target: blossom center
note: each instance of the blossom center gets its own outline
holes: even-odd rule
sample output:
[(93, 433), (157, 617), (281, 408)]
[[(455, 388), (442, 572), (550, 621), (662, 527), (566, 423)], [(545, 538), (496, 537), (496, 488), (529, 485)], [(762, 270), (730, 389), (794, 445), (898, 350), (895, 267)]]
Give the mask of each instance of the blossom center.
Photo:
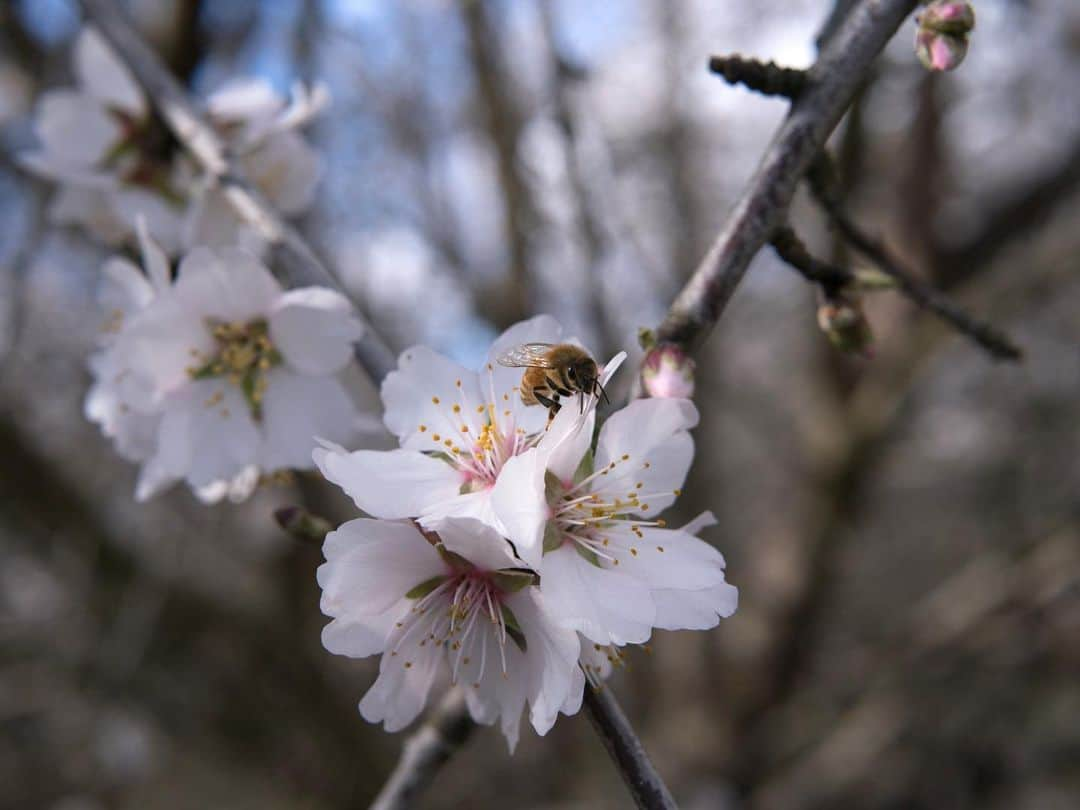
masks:
[(266, 373), (283, 362), (282, 356), (270, 339), (267, 322), (262, 318), (246, 322), (234, 322), (208, 321), (207, 325), (216, 344), (216, 351), (208, 357), (193, 351), (198, 362), (187, 369), (188, 375), (193, 379), (224, 378), (240, 389), (250, 409), (254, 419), (259, 420), (262, 415), (262, 402), (268, 382)]
[(503, 601), (507, 590), (500, 582), (500, 577), (509, 581), (509, 589), (513, 590), (533, 580), (512, 570), (505, 572), (483, 572), (471, 568), (428, 580), (411, 589), (405, 596), (416, 599), (408, 613), (396, 623), (390, 639), (390, 656), (402, 657), (404, 669), (410, 669), (429, 645), (444, 651), (451, 666), (452, 682), (456, 683), (463, 672), (468, 672), (473, 688), (479, 688), (488, 667), (497, 666), (503, 677), (507, 676), (506, 644), (509, 639), (524, 652), (525, 638), (512, 611)]

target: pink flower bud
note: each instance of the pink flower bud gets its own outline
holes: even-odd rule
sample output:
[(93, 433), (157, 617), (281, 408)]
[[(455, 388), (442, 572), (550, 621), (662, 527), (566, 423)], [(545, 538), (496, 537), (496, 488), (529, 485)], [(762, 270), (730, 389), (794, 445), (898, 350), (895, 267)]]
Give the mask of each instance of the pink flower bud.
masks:
[(956, 69), (963, 61), (966, 55), (968, 47), (966, 35), (954, 35), (936, 32), (928, 29), (920, 28), (917, 33), (915, 47), (916, 53), (919, 59), (928, 70), (937, 71), (950, 71)]
[(674, 344), (660, 344), (647, 352), (642, 368), (642, 380), (648, 396), (660, 398), (678, 398), (687, 399), (692, 398), (694, 391), (694, 380), (695, 362), (684, 351)]
[(974, 10), (969, 2), (957, 2), (953, 0), (945, 0), (941, 2), (931, 2), (916, 19), (921, 28), (945, 34), (961, 35), (966, 34), (975, 27), (975, 17)]

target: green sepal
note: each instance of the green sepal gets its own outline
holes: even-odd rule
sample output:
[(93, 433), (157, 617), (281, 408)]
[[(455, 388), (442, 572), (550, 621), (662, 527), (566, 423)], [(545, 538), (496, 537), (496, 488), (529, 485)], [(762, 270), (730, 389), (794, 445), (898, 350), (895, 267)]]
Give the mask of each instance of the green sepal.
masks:
[(573, 480), (576, 485), (593, 473), (594, 469), (594, 453), (592, 448), (590, 447), (582, 458), (573, 476)]
[(555, 521), (551, 520), (546, 523), (543, 539), (543, 552), (548, 553), (557, 549), (561, 546), (563, 538)]
[(549, 504), (558, 503), (562, 499), (564, 492), (564, 488), (558, 476), (549, 470), (545, 472), (545, 496)]
[(448, 578), (444, 575), (438, 575), (422, 582), (416, 585), (405, 594), (405, 597), (409, 599), (419, 599), (429, 594)]
[(443, 544), (439, 543), (436, 548), (441, 557), (445, 562), (456, 570), (468, 569), (472, 567), (468, 560), (456, 553), (447, 549)]
[(511, 568), (497, 570), (492, 576), (493, 583), (501, 590), (506, 593), (514, 593), (528, 586), (537, 584), (538, 579), (536, 574), (532, 570), (517, 568)]
[(524, 633), (521, 629), (515, 616), (510, 608), (503, 603), (501, 606), (501, 612), (507, 635), (511, 638), (522, 653), (527, 653), (527, 641)]

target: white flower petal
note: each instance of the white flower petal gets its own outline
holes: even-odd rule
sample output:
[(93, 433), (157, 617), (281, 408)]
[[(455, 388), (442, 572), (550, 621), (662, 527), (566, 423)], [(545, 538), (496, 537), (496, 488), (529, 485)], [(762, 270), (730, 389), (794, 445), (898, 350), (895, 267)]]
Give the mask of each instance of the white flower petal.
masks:
[(101, 104), (140, 117), (146, 113), (146, 99), (130, 71), (95, 29), (87, 27), (80, 32), (74, 47), (74, 71), (82, 87)]
[(35, 131), (50, 159), (61, 166), (82, 169), (96, 167), (122, 135), (119, 125), (96, 100), (75, 90), (63, 89), (49, 92), (43, 95), (38, 105), (35, 121)]
[(267, 385), (262, 402), (262, 425), (265, 442), (262, 464), (266, 470), (289, 469), (309, 469), (312, 465), (312, 453), (317, 444), (316, 436), (335, 442), (348, 443), (354, 438), (357, 412), (353, 403), (340, 381), (333, 377), (310, 377), (298, 375), (279, 367), (266, 374)]
[(638, 492), (643, 506), (637, 514), (657, 515), (675, 500), (675, 490), (682, 486), (693, 458), (693, 441), (687, 430), (697, 424), (697, 410), (689, 400), (648, 398), (636, 400), (611, 416), (602, 427), (597, 445), (595, 461), (596, 470), (610, 465), (610, 473), (597, 479), (593, 491), (610, 498), (625, 498), (632, 492)]
[(386, 732), (396, 732), (410, 724), (423, 709), (432, 685), (443, 661), (441, 649), (432, 643), (411, 652), (408, 660), (403, 660), (403, 656), (392, 656), (388, 653), (383, 655), (380, 662), (380, 674), (375, 683), (360, 702), (359, 707), (362, 716), (369, 722), (383, 722)]
[(531, 723), (538, 734), (543, 735), (552, 727), (560, 710), (573, 704), (573, 693), (577, 688), (580, 702), (580, 687), (578, 661), (581, 643), (576, 632), (558, 626), (547, 609), (544, 597), (534, 588), (530, 587), (506, 597), (506, 603), (511, 608), (528, 643), (525, 658), (528, 669), (528, 693)]
[(203, 487), (222, 479), (231, 479), (258, 458), (260, 439), (249, 409), (238, 388), (222, 380), (197, 380), (171, 396), (165, 408), (159, 435), (159, 450), (168, 461), (167, 469), (172, 474), (186, 478), (193, 487)]
[(662, 629), (676, 630), (683, 629), (701, 630), (713, 628), (719, 623), (719, 619), (731, 616), (736, 611), (738, 600), (738, 589), (727, 583), (710, 588), (696, 591), (676, 590), (656, 590), (652, 594), (656, 609), (655, 626)]
[(136, 230), (143, 262), (148, 277), (154, 291), (159, 293), (171, 287), (171, 273), (169, 261), (165, 253), (152, 237), (149, 228), (145, 214), (139, 214), (136, 220)]
[[(684, 531), (644, 527), (639, 527), (640, 536), (632, 534), (627, 527), (619, 531), (611, 529), (607, 532), (613, 543), (619, 546), (620, 573), (637, 578), (653, 590), (667, 588), (689, 590), (698, 590), (715, 586), (724, 581), (724, 557), (707, 543)], [(633, 553), (625, 553), (632, 548)]]
[(190, 252), (180, 263), (177, 280), (173, 288), (176, 298), (190, 311), (199, 313), (205, 318), (215, 318), (223, 321), (245, 323), (260, 317), (266, 317), (283, 291), (271, 274), (255, 257), (245, 251), (232, 248), (211, 249), (199, 248)]
[(561, 626), (577, 631), (596, 643), (605, 644), (642, 643), (650, 637), (655, 611), (647, 586), (619, 572), (596, 566), (586, 560), (568, 544), (544, 555), (540, 589), (549, 612)]
[(417, 585), (445, 572), (446, 568), (436, 551), (412, 524), (407, 523), (355, 518), (327, 535), (323, 549), (327, 561), (317, 569), (317, 580), (323, 591), (320, 607), (325, 615), (342, 619), (377, 616), (388, 610)]
[(363, 450), (350, 453), (340, 453), (321, 448), (313, 450), (313, 458), (325, 478), (341, 487), (361, 510), (377, 517), (390, 519), (418, 517), (430, 503), (446, 500), (457, 495), (460, 485), (460, 476), (452, 467), (441, 460), (412, 450), (370, 451)]
[(394, 622), (403, 611), (400, 603), (395, 603), (388, 611), (374, 616), (352, 617), (345, 619), (334, 619), (322, 629), (321, 640), (324, 648), (331, 653), (356, 658), (362, 658), (381, 653)]
[(307, 210), (314, 200), (317, 187), (323, 173), (323, 162), (321, 156), (300, 136), (293, 132), (284, 131), (273, 135), (243, 157), (242, 162), (245, 174), (266, 196), (277, 210), (287, 216), (295, 216)]
[(481, 570), (496, 571), (501, 569), (515, 567), (518, 563), (511, 553), (506, 541), (497, 531), (475, 519), (465, 518), (450, 518), (439, 523), (436, 530), (446, 549), (462, 556)]
[(448, 439), (470, 445), (479, 437), (481, 428), (486, 421), (486, 409), (477, 384), (476, 374), (426, 347), (416, 346), (401, 353), (398, 369), (390, 373), (382, 384), (381, 395), (385, 410), (384, 420), (389, 430), (398, 437), (402, 447), (423, 450), (442, 450), (440, 443)]
[(336, 373), (348, 363), (352, 355), (352, 344), (363, 334), (363, 327), (355, 316), (347, 299), (339, 293), (324, 287), (308, 287), (288, 291), (277, 299), (269, 315), (269, 328), (272, 341), (292, 367), (303, 374), (320, 375)]
[(545, 469), (543, 455), (534, 447), (524, 453), (510, 458), (504, 465), (491, 492), (491, 506), (502, 532), (514, 545), (520, 558), (532, 567), (538, 568), (543, 551), (543, 535), (550, 511), (545, 497)]

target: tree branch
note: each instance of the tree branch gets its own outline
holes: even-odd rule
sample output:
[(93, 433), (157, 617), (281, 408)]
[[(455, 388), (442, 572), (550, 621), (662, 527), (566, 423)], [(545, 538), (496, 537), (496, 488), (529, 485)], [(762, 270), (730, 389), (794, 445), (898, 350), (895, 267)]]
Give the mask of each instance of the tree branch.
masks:
[(811, 168), (807, 176), (812, 190), (840, 232), (851, 245), (871, 259), (885, 273), (895, 279), (901, 291), (919, 305), (933, 312), (976, 342), (998, 359), (1019, 360), (1023, 353), (1009, 337), (990, 325), (982, 322), (967, 313), (944, 294), (915, 275), (887, 250), (883, 243), (865, 232), (850, 218), (842, 203), (828, 154), (823, 153)]
[(469, 716), (464, 695), (459, 689), (452, 689), (419, 729), (406, 740), (400, 758), (391, 775), (371, 805), (369, 810), (404, 810), (412, 806), (414, 799), (434, 778), (440, 768), (468, 738), (475, 726)]
[(639, 810), (678, 810), (675, 802), (663, 781), (653, 766), (643, 746), (610, 689), (605, 686), (595, 688), (586, 685), (584, 695), (584, 704), (593, 725), (619, 770)]
[[(247, 182), (241, 170), (231, 162), (225, 145), (186, 92), (123, 15), (114, 0), (80, 0), (84, 13), (106, 39), (140, 84), (170, 130), (208, 174), (218, 183), (237, 214), (273, 246), (275, 263), (280, 266), (293, 283), (327, 285), (338, 289), (351, 299), (338, 278), (321, 260), (295, 229), (285, 222), (260, 192)], [(357, 359), (375, 382), (380, 382), (396, 365), (394, 355), (367, 323), (364, 333), (354, 346)]]
[(657, 334), (660, 341), (677, 343), (689, 351), (697, 348), (712, 329), (745, 273), (753, 257), (785, 219), (799, 179), (806, 172), (851, 101), (875, 58), (916, 4), (916, 0), (864, 0), (848, 16), (807, 73), (806, 84), (774, 138), (756, 172), (706, 256), (671, 307)]

